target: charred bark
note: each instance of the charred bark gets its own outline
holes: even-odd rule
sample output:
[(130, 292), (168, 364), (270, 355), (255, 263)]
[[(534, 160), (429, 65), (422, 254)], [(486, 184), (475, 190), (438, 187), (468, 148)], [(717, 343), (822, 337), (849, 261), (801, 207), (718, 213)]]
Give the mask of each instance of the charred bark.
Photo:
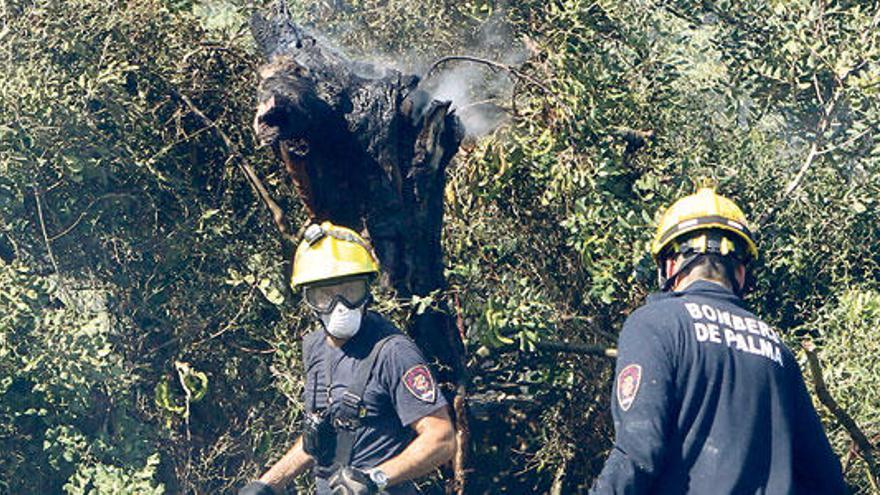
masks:
[[(364, 233), (370, 238), (382, 267), (382, 284), (393, 288), (399, 297), (425, 296), (446, 289), (441, 242), (446, 171), (463, 137), (463, 128), (447, 102), (433, 100), (418, 86), (419, 78), (390, 70), (380, 70), (348, 60), (294, 24), (282, 0), (271, 17), (255, 16), (252, 20), (253, 35), (269, 62), (261, 69), (254, 129), (261, 144), (271, 147), (286, 169), (312, 221), (329, 220)], [(439, 379), (462, 396), (466, 380), (464, 348), (451, 311), (443, 302), (419, 314), (413, 313), (408, 332), (429, 358), (438, 361)], [(455, 410), (458, 422), (466, 421), (462, 398), (458, 396)], [(456, 488), (463, 491), (463, 474)]]

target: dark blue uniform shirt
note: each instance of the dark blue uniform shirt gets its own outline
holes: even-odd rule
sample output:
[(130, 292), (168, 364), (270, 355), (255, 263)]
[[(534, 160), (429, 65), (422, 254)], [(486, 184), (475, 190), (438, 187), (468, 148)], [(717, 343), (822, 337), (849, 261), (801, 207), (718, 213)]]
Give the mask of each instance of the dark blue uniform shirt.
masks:
[[(307, 411), (328, 408), (326, 376), (330, 378), (330, 410), (334, 408), (358, 371), (360, 362), (366, 359), (376, 342), (387, 336), (393, 336), (382, 348), (364, 395), (364, 404), (367, 414), (359, 431), (352, 452), (352, 466), (362, 469), (375, 467), (398, 454), (413, 440), (415, 433), (410, 424), (446, 406), (447, 402), (437, 387), (424, 358), (415, 343), (377, 313), (367, 312), (358, 333), (341, 347), (330, 345), (322, 329), (311, 332), (303, 339), (303, 352), (306, 377), (303, 398)], [(415, 487), (411, 482), (388, 488), (387, 492), (394, 495), (415, 493)], [(326, 481), (316, 470), (318, 494), (330, 493)]]
[(619, 337), (619, 350), (612, 396), (612, 413), (616, 432), (615, 444), (591, 494), (835, 494), (846, 493), (839, 461), (831, 449), (808, 394), (798, 364), (775, 330), (744, 308), (741, 300), (725, 287), (706, 281), (697, 281), (680, 292), (650, 295), (648, 303), (629, 316)]

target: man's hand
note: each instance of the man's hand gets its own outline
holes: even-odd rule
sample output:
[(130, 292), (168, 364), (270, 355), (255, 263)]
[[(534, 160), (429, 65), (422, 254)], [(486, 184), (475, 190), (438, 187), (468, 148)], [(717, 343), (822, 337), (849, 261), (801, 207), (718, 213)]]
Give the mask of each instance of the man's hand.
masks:
[(377, 485), (373, 482), (367, 474), (362, 471), (352, 467), (347, 466), (336, 471), (328, 480), (329, 486), (333, 495), (371, 495), (379, 492)]
[(258, 481), (254, 481), (249, 483), (244, 487), (238, 491), (238, 495), (276, 495), (274, 491), (271, 486), (265, 483)]

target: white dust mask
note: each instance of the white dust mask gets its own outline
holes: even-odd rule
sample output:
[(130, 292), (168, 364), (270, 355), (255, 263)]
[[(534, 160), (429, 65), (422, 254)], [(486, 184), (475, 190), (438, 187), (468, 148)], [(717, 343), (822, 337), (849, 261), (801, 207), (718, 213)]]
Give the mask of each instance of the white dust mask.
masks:
[(347, 340), (354, 336), (358, 331), (361, 325), (364, 304), (354, 309), (350, 309), (340, 302), (337, 302), (331, 313), (320, 314), (320, 318), (327, 333), (338, 339)]

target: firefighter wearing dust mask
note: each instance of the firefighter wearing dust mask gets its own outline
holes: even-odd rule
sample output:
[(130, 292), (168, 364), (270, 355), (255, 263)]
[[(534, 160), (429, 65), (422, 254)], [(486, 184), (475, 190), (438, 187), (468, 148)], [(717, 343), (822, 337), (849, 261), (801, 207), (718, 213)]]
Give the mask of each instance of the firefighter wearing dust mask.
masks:
[(733, 202), (707, 187), (674, 203), (663, 215), (651, 249), (658, 267), (661, 290), (628, 317), (619, 338), (615, 379), (611, 400), (616, 435), (614, 446), (590, 494), (838, 494), (846, 492), (838, 459), (832, 451), (806, 389), (798, 364), (775, 330), (748, 310), (740, 297), (745, 285), (746, 265), (759, 254), (742, 211)]
[(301, 289), (304, 301), (320, 323), (320, 328), (305, 336), (302, 344), (305, 379), (303, 397), (306, 413), (302, 435), (285, 455), (259, 479), (239, 491), (239, 495), (278, 495), (293, 478), (310, 467), (315, 477), (317, 493), (321, 495), (416, 494), (412, 480), (429, 472), (450, 459), (454, 446), (453, 429), (445, 399), (438, 389), (428, 365), (416, 345), (381, 315), (367, 310), (370, 299), (370, 283), (378, 273), (378, 265), (369, 244), (352, 230), (325, 222), (309, 227), (295, 254), (292, 281), (293, 289)]

